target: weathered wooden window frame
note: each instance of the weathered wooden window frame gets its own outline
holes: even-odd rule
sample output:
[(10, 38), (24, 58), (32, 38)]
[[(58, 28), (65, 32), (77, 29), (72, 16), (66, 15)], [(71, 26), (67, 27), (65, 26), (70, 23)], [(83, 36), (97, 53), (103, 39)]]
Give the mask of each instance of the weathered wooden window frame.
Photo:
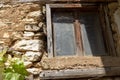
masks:
[[(46, 4), (46, 10), (47, 24), (47, 29), (48, 37), (47, 35), (48, 45), (48, 57), (50, 57), (50, 58), (54, 56), (54, 45), (53, 47), (54, 43), (53, 40), (53, 36), (52, 33), (53, 35), (52, 28), (52, 22), (51, 15), (52, 17), (51, 13), (51, 9), (54, 8), (80, 8), (84, 5), (78, 4)], [(100, 16), (105, 16), (105, 19), (102, 19), (101, 17), (102, 24), (104, 24), (103, 27), (104, 30), (107, 30), (107, 35), (109, 39), (110, 40), (106, 40), (107, 46), (108, 50), (109, 48), (108, 52), (109, 50), (109, 55), (115, 56), (116, 54), (113, 41), (112, 34), (111, 29), (110, 31), (110, 27), (107, 11), (106, 12), (107, 9), (108, 8), (101, 6), (103, 5), (100, 6), (101, 14)], [(95, 4), (88, 4), (90, 5), (91, 8), (92, 6), (93, 5), (94, 8)], [(83, 6), (89, 6), (87, 4)], [(107, 24), (103, 23), (106, 21)], [(102, 10), (103, 8), (104, 10)], [(102, 11), (106, 11), (104, 12)], [(109, 47), (110, 46), (112, 47)]]
[[(105, 30), (108, 29), (107, 32), (108, 37), (106, 37), (111, 39), (108, 42), (106, 39), (106, 41), (109, 45), (106, 47), (113, 46), (109, 49), (112, 49), (113, 47), (113, 51), (109, 54), (113, 56), (104, 56), (106, 57), (100, 56), (96, 57), (96, 56), (87, 57), (79, 56), (67, 56), (67, 58), (65, 57), (53, 57), (53, 42), (52, 28), (51, 9), (54, 8), (79, 8), (83, 6), (80, 4), (46, 4), (46, 10), (47, 24), (47, 28), (48, 50), (48, 56), (49, 58), (44, 59), (43, 62), (47, 62), (46, 63), (49, 67), (50, 68), (46, 69), (40, 73), (40, 78), (44, 80), (45, 79), (54, 79), (77, 78), (87, 78), (87, 79), (92, 77), (92, 78), (108, 76), (120, 76), (120, 57), (116, 56), (114, 49), (114, 45), (113, 40), (111, 33), (109, 21), (107, 11), (101, 12), (106, 9), (107, 9), (107, 7), (103, 7), (103, 5), (100, 6), (101, 14), (102, 23), (106, 25), (102, 26), (104, 31)], [(76, 64), (80, 65), (87, 65), (92, 68), (87, 68), (84, 66), (84, 68), (83, 69), (79, 68), (77, 69), (73, 67), (72, 69), (66, 69), (70, 65), (76, 65)], [(103, 21), (103, 16), (105, 16), (105, 18)], [(95, 65), (95, 67), (92, 67), (92, 65)], [(105, 20), (106, 22), (108, 24), (105, 24)], [(63, 65), (66, 65), (64, 69), (64, 67)], [(69, 65), (68, 64), (69, 62)], [(59, 68), (61, 69), (58, 69)]]

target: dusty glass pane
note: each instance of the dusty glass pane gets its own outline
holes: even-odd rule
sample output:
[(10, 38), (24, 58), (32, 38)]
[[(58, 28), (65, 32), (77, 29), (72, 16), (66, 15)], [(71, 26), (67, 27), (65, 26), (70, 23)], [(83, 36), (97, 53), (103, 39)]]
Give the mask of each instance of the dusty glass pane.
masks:
[(82, 31), (83, 46), (85, 51), (85, 55), (91, 55), (95, 56), (100, 55), (106, 55), (104, 44), (102, 35), (102, 31), (100, 27), (101, 27), (100, 24), (99, 17), (97, 13), (80, 13), (80, 18), (79, 18), (81, 25), (81, 30), (82, 28), (81, 33)]
[(72, 19), (73, 21), (73, 19), (71, 15), (71, 14), (66, 13), (62, 14), (64, 13), (58, 13), (58, 14), (53, 16), (53, 23), (54, 37), (54, 49), (55, 55), (60, 56), (71, 55), (75, 55), (75, 47), (76, 49), (75, 45), (75, 41), (74, 28), (74, 27)]

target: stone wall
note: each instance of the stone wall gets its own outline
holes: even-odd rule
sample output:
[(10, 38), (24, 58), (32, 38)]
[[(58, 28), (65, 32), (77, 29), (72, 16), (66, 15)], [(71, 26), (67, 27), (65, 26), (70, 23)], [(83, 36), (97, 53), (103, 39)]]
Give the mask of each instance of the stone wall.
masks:
[[(41, 59), (45, 57), (47, 57), (46, 48), (46, 41), (47, 43), (46, 35), (45, 16), (45, 7), (42, 5), (34, 3), (19, 3), (17, 4), (0, 4), (0, 50), (1, 50), (5, 47), (7, 47), (11, 49), (9, 50), (13, 52), (12, 53), (8, 55), (14, 58), (20, 58), (24, 57), (24, 63), (26, 67), (28, 72), (36, 76), (37, 75), (38, 77), (39, 73), (43, 70), (43, 64), (41, 64)], [(118, 4), (119, 3), (112, 3), (108, 5), (109, 9), (110, 13), (109, 13), (112, 29), (115, 45), (116, 50), (119, 55), (120, 55), (120, 22), (119, 24), (120, 18), (120, 8)], [(120, 78), (118, 77), (116, 78), (107, 78), (97, 79), (99, 78), (93, 79), (88, 79), (91, 80), (120, 80)], [(45, 64), (44, 67), (47, 67)]]
[(30, 3), (20, 3), (18, 4), (0, 4), (0, 50), (4, 49), (2, 48), (8, 47), (12, 52), (12, 53), (8, 55), (14, 58), (19, 58), (24, 57), (24, 63), (26, 67), (28, 72), (33, 74), (35, 75), (39, 74), (41, 70), (41, 66), (39, 62), (40, 62), (42, 57), (46, 50), (45, 51), (46, 41), (46, 33), (45, 29), (46, 27), (44, 23), (45, 20), (43, 6), (39, 5), (40, 4)]

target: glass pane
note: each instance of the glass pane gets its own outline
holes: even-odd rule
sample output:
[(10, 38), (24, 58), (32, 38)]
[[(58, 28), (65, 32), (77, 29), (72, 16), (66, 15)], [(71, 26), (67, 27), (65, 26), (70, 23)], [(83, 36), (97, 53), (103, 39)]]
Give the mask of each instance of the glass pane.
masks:
[(80, 18), (79, 18), (81, 25), (82, 32), (81, 30), (82, 33), (83, 45), (85, 51), (85, 55), (91, 55), (95, 56), (100, 55), (106, 55), (104, 44), (102, 34), (101, 28), (99, 27), (101, 27), (100, 24), (99, 17), (97, 13), (86, 13), (82, 12), (84, 13), (80, 13)]
[(60, 56), (71, 55), (75, 55), (75, 41), (74, 28), (72, 15), (69, 13), (70, 14), (66, 13), (62, 14), (64, 13), (56, 13), (58, 14), (54, 14), (53, 19), (53, 23), (54, 37), (54, 49), (55, 55)]

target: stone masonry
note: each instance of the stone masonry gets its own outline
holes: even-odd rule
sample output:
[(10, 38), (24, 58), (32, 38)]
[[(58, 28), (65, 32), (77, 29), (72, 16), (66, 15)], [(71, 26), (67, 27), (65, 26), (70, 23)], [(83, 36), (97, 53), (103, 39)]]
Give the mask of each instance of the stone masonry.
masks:
[[(25, 3), (9, 4), (11, 3), (6, 4), (0, 3), (0, 51), (4, 49), (5, 47), (10, 48), (11, 51), (12, 49), (12, 53), (8, 55), (14, 58), (16, 58), (14, 57), (20, 58), (24, 57), (24, 64), (26, 67), (27, 71), (31, 74), (35, 76), (38, 76), (45, 66), (48, 70), (49, 69), (49, 65), (48, 67), (46, 63), (43, 68), (43, 64), (41, 63), (42, 59), (47, 58), (46, 42), (47, 42), (46, 36), (47, 36), (46, 32), (45, 17), (45, 6), (38, 3)], [(109, 13), (110, 20), (112, 29), (115, 46), (116, 51), (120, 57), (120, 5), (117, 3), (110, 3), (108, 6), (110, 12)], [(120, 78), (118, 77), (111, 78), (93, 79), (86, 79), (89, 80), (120, 80)], [(39, 80), (39, 78), (38, 77), (33, 80)]]
[(18, 4), (0, 4), (0, 50), (4, 49), (3, 48), (3, 47), (7, 47), (11, 49), (12, 50), (12, 54), (10, 54), (10, 56), (19, 58), (20, 57), (24, 56), (24, 63), (26, 67), (28, 72), (32, 74), (37, 75), (40, 73), (41, 69), (41, 64), (38, 62), (40, 62), (43, 55), (45, 51), (46, 37), (45, 35), (46, 33), (44, 29), (45, 29), (44, 18), (43, 6), (39, 5), (40, 4), (30, 3), (20, 3)]

